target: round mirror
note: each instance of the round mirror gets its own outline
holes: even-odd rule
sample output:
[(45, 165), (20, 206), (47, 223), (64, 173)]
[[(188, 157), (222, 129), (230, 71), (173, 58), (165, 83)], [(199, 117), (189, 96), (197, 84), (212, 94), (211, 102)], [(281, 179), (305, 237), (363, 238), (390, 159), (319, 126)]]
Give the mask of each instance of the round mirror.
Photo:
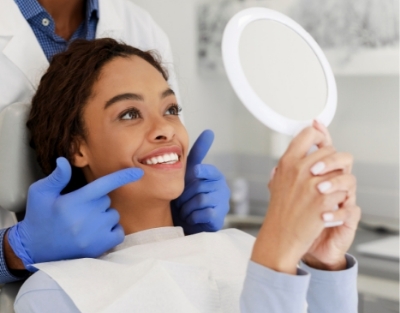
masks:
[(267, 126), (276, 131), (289, 135), (294, 135), (306, 126), (311, 125), (313, 119), (317, 119), (327, 126), (333, 118), (336, 108), (337, 94), (335, 81), (330, 67), (322, 51), (310, 35), (298, 24), (286, 16), (278, 12), (264, 8), (252, 8), (241, 11), (230, 20), (225, 29), (222, 44), (222, 51), (225, 68), (229, 79), (238, 97), (254, 116)]

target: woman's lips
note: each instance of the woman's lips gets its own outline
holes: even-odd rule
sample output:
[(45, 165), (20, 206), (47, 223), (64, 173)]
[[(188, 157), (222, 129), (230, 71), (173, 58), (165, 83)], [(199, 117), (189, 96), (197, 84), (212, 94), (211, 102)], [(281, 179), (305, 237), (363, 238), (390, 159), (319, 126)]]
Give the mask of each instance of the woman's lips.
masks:
[(179, 146), (175, 145), (173, 146), (163, 147), (154, 150), (148, 154), (144, 157), (139, 159), (139, 162), (144, 165), (157, 169), (177, 169), (182, 168), (181, 155), (182, 157), (182, 150)]
[(142, 165), (144, 165), (151, 168), (158, 169), (181, 169), (183, 166), (181, 161), (177, 161), (177, 162), (173, 164), (169, 164), (163, 163), (149, 165), (145, 164)]

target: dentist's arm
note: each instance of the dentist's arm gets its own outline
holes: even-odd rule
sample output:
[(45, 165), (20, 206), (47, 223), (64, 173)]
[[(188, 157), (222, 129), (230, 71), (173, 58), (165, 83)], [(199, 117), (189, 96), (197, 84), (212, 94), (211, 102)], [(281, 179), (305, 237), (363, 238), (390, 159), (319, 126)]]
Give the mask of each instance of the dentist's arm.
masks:
[(9, 269), (27, 269), (31, 271), (36, 270), (30, 265), (40, 262), (87, 257), (97, 257), (123, 241), (124, 235), (123, 229), (119, 224), (119, 215), (116, 210), (109, 208), (110, 200), (107, 194), (120, 186), (136, 181), (142, 177), (143, 170), (131, 168), (116, 172), (101, 178), (73, 192), (63, 195), (59, 195), (71, 178), (71, 166), (65, 158), (58, 158), (57, 163), (57, 168), (47, 177), (31, 185), (28, 193), (27, 208), (24, 220), (11, 227), (7, 233), (4, 244), (5, 259)]
[(206, 164), (201, 164), (211, 146), (215, 136), (211, 130), (205, 130), (199, 137), (194, 144), (188, 157), (185, 179), (185, 189), (181, 196), (171, 203), (171, 209), (175, 225), (183, 227), (186, 234), (198, 233), (204, 231), (211, 232), (220, 230), (223, 225), (225, 217), (229, 210), (229, 206), (230, 190), (223, 175), (215, 166)]

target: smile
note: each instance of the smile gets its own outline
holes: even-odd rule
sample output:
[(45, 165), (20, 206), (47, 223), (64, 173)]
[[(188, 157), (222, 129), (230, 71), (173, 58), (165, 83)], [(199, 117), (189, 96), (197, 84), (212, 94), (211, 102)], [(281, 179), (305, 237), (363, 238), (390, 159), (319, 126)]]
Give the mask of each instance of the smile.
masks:
[(141, 164), (145, 165), (159, 169), (175, 169), (182, 168), (181, 158), (183, 154), (182, 148), (176, 145), (167, 146), (156, 149), (146, 155), (138, 160)]
[(154, 156), (150, 158), (148, 158), (142, 161), (143, 164), (151, 165), (162, 164), (174, 164), (179, 161), (179, 157), (178, 154), (174, 153), (165, 153), (165, 154), (157, 156)]

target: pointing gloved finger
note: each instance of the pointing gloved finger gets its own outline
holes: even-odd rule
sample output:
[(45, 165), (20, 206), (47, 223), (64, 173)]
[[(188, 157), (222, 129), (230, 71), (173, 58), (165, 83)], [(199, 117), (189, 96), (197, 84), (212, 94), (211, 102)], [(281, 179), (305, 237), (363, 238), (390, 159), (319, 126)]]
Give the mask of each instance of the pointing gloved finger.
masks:
[(34, 187), (36, 191), (42, 194), (47, 193), (52, 193), (55, 195), (59, 195), (69, 182), (71, 178), (71, 167), (67, 159), (63, 157), (59, 157), (56, 161), (57, 165), (55, 169), (51, 174), (35, 183), (35, 187)]
[(217, 181), (225, 178), (224, 177), (223, 174), (213, 165), (207, 164), (199, 164), (194, 167), (194, 175), (199, 179), (210, 180)]
[(126, 184), (134, 182), (138, 180), (142, 177), (144, 173), (142, 169), (136, 168), (129, 168), (120, 170), (102, 177), (75, 191), (70, 194), (71, 196), (72, 202), (79, 201), (79, 203), (88, 202), (94, 199), (100, 198), (114, 190)]
[(201, 163), (207, 154), (213, 142), (214, 138), (214, 133), (210, 130), (204, 130), (200, 135), (193, 145), (187, 159), (187, 170), (185, 180), (186, 182), (190, 182), (193, 178), (194, 180), (192, 169), (194, 166)]
[[(96, 199), (91, 200), (90, 205), (85, 205), (86, 209), (84, 212), (80, 212), (81, 217), (82, 216), (86, 215), (87, 216), (90, 214), (95, 214), (92, 219), (96, 218), (96, 214), (103, 213), (104, 213), (110, 208), (111, 200), (109, 196), (105, 195), (101, 197)], [(61, 206), (56, 206), (56, 209), (61, 210), (68, 210), (70, 211), (75, 209), (69, 205), (59, 205)], [(75, 218), (72, 214), (71, 218)], [(59, 197), (58, 201), (62, 200)], [(80, 206), (79, 209), (80, 211)]]

